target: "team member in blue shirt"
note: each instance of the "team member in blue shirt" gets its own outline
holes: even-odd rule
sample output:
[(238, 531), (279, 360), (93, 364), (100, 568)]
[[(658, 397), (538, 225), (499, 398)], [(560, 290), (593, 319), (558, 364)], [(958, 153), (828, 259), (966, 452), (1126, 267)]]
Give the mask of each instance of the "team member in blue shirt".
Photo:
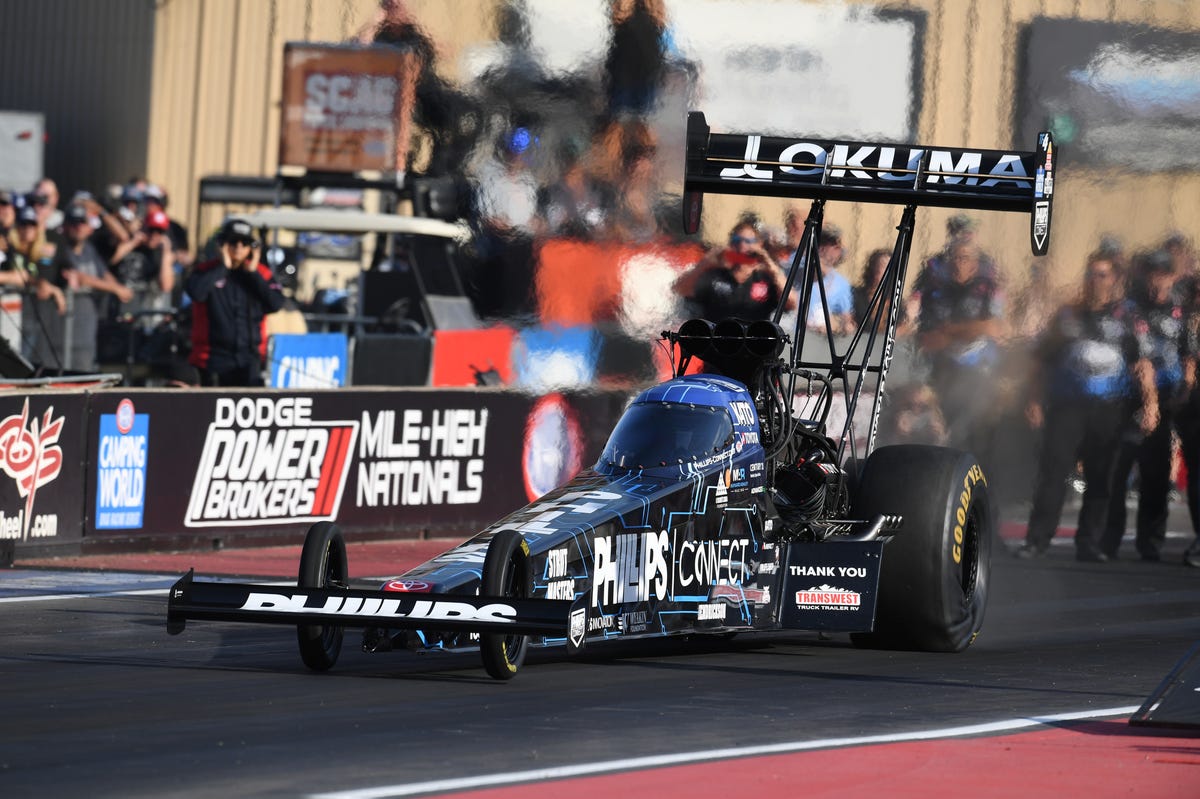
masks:
[[(834, 225), (823, 225), (818, 240), (818, 256), (820, 264), (821, 280), (829, 310), (829, 332), (836, 336), (852, 335), (856, 327), (853, 289), (847, 278), (837, 271), (837, 267), (844, 261), (845, 251), (841, 231)], [(826, 321), (820, 298), (821, 288), (814, 283), (808, 309), (806, 323), (809, 328), (822, 332), (826, 331)]]
[(930, 382), (936, 393), (947, 426), (950, 446), (970, 451), (987, 463), (994, 425), (989, 419), (994, 403), (991, 386), (1000, 355), (999, 342), (1007, 333), (1004, 293), (996, 271), (972, 240), (958, 240), (949, 245), (946, 261), (930, 260), (915, 280), (913, 295), (919, 302), (918, 343), (930, 366)]
[(1126, 526), (1125, 488), (1134, 462), (1139, 466), (1139, 497), (1136, 525), (1136, 548), (1142, 560), (1159, 561), (1166, 534), (1171, 461), (1172, 409), (1181, 391), (1184, 377), (1182, 350), (1185, 333), (1185, 308), (1175, 291), (1176, 277), (1170, 255), (1159, 249), (1136, 259), (1137, 280), (1130, 293), (1140, 358), (1148, 360), (1153, 369), (1158, 399), (1158, 425), (1142, 438), (1134, 410), (1125, 421), (1125, 429), (1131, 433), (1123, 437), (1115, 468), (1105, 533), (1100, 548), (1110, 558), (1116, 557)]
[(1082, 461), (1086, 485), (1075, 538), (1077, 560), (1104, 563), (1109, 557), (1101, 548), (1101, 538), (1105, 531), (1116, 455), (1132, 399), (1140, 404), (1139, 429), (1146, 434), (1158, 426), (1158, 401), (1151, 364), (1139, 356), (1132, 306), (1125, 301), (1121, 271), (1111, 256), (1098, 252), (1089, 257), (1081, 301), (1063, 306), (1051, 320), (1038, 344), (1038, 372), (1032, 379), (1027, 415), (1031, 425), (1043, 431), (1042, 446), (1026, 540), (1016, 553), (1021, 558), (1039, 557), (1046, 552), (1059, 524), (1067, 488), (1066, 477), (1073, 472), (1077, 460)]

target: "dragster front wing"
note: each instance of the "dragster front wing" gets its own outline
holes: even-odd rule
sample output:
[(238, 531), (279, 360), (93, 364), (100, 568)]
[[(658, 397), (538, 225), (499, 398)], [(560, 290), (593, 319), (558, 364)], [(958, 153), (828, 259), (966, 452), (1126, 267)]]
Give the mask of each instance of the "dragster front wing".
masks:
[(307, 624), (346, 627), (458, 631), (567, 638), (569, 648), (582, 642), (582, 632), (586, 627), (586, 602), (452, 594), (410, 593), (344, 588), (320, 588), (195, 581), (190, 570), (169, 591), (167, 629), (172, 636), (183, 631), (187, 620), (214, 620), (294, 625)]

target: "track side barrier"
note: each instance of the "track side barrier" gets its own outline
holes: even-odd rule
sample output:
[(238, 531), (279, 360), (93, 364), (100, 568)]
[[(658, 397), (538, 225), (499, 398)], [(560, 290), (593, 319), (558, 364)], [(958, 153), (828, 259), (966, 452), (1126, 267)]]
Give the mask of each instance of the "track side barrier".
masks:
[(312, 522), (334, 520), (346, 533), (364, 537), (466, 535), (558, 485), (597, 456), (628, 395), (623, 391), (530, 395), (497, 389), (444, 390), (348, 389), (328, 391), (253, 391), (113, 389), (88, 392), (38, 392), (0, 397), (0, 540), (14, 542), (18, 556), (128, 549), (216, 547), (232, 543), (299, 543)]

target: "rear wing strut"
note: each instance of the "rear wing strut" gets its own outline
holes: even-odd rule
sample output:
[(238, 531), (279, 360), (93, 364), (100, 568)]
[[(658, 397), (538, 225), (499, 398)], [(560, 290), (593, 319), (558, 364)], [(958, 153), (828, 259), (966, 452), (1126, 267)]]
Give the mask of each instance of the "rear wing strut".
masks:
[(1054, 146), (1051, 132), (1039, 132), (1035, 151), (1008, 151), (770, 136), (742, 133), (712, 133), (702, 112), (688, 113), (683, 211), (685, 229), (690, 235), (698, 231), (704, 192), (1020, 212), (1031, 214), (1030, 237), (1032, 253), (1044, 256), (1049, 245), (1054, 185)]

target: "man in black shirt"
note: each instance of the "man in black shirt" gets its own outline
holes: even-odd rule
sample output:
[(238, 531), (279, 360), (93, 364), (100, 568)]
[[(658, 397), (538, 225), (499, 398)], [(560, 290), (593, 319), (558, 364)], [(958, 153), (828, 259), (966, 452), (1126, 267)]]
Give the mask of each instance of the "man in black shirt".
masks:
[(198, 265), (186, 281), (186, 290), (193, 300), (192, 350), (189, 360), (200, 372), (201, 384), (207, 386), (263, 386), (262, 370), (266, 352), (265, 315), (280, 310), (285, 300), (269, 268), (258, 261), (258, 247), (253, 235), (253, 229), (245, 220), (234, 218), (225, 222), (219, 233), (220, 257)]

